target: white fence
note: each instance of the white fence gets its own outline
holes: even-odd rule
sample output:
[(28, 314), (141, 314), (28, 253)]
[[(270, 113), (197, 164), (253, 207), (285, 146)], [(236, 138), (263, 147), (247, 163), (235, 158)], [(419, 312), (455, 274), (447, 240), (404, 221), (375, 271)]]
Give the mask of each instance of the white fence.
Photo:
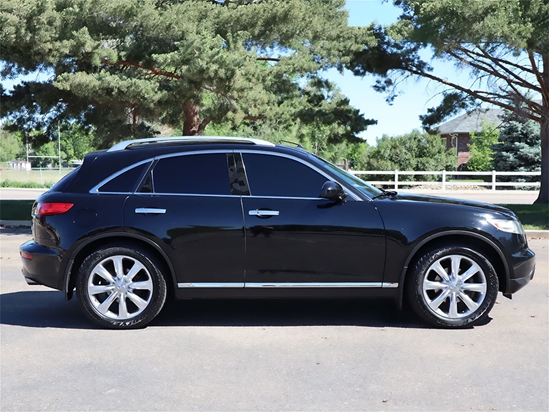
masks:
[[(452, 189), (452, 186), (488, 186), (494, 191), (499, 187), (510, 187), (512, 186), (522, 188), (528, 187), (539, 188), (540, 185), (539, 178), (537, 182), (497, 182), (498, 176), (514, 176), (518, 177), (525, 176), (541, 176), (541, 172), (498, 172), (494, 171), (488, 172), (472, 172), (450, 171), (427, 172), (413, 171), (396, 171), (350, 171), (356, 175), (381, 175), (392, 176), (392, 180), (382, 180), (378, 181), (368, 180), (369, 184), (393, 186), (396, 190), (401, 186), (413, 186), (417, 185), (439, 187), (443, 190)], [(399, 181), (399, 176), (405, 175), (427, 175), (440, 176), (439, 181)], [(465, 180), (453, 181), (452, 179), (460, 176), (491, 176), (491, 182), (482, 181), (484, 182), (473, 181), (469, 182)]]

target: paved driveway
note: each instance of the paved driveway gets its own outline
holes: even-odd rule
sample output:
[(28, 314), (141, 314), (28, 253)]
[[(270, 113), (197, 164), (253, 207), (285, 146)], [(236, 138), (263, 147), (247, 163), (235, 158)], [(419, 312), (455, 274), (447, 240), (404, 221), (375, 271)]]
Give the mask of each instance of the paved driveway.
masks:
[(548, 411), (548, 240), (531, 240), (531, 246), (538, 255), (537, 273), (533, 282), (509, 300), (500, 296), (487, 323), (474, 329), (451, 331), (426, 328), (410, 315), (398, 312), (390, 301), (377, 300), (325, 301), (198, 301), (171, 303), (147, 329), (131, 331), (109, 331), (95, 328), (80, 311), (76, 301), (65, 302), (61, 293), (38, 286), (26, 286), (20, 273), (18, 245), (30, 237), (27, 229), (0, 229), (1, 295), (1, 410), (103, 410), (107, 411), (168, 410), (188, 411), (327, 410), (347, 411), (366, 410), (463, 410), (517, 410)]

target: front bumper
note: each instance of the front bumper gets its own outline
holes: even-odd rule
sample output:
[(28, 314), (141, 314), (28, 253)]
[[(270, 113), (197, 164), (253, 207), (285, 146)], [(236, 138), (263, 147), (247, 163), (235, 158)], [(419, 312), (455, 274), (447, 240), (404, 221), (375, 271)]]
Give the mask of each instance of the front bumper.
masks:
[(534, 252), (527, 248), (526, 248), (511, 256), (511, 275), (506, 289), (503, 293), (511, 295), (521, 289), (533, 279), (535, 271), (535, 256)]
[(58, 250), (46, 247), (32, 240), (20, 245), (20, 251), (23, 265), (22, 272), (25, 279), (28, 284), (38, 284), (50, 287), (59, 290), (63, 290), (63, 277), (60, 272), (61, 256)]

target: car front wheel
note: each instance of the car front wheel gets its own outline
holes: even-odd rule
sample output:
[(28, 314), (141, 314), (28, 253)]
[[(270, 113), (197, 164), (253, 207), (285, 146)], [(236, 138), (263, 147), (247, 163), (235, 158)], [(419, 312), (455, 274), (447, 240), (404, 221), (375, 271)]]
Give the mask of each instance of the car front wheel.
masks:
[(409, 300), (414, 311), (423, 319), (433, 325), (441, 327), (454, 328), (473, 326), (481, 322), (488, 314), (495, 303), (499, 287), (498, 277), (490, 261), (484, 256), (466, 247), (452, 246), (432, 250), (419, 259), (412, 271), (408, 291)]
[(166, 298), (166, 282), (153, 259), (144, 252), (131, 248), (115, 246), (97, 250), (85, 259), (78, 273), (76, 289), (77, 295), (86, 315), (99, 325), (110, 328), (121, 329), (139, 328), (145, 326), (159, 313), (163, 306)]

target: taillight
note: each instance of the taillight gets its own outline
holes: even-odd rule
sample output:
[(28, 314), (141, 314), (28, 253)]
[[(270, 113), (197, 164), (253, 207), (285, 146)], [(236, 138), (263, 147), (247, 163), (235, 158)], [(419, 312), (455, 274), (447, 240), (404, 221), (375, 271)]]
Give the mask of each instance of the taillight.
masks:
[(43, 203), (39, 202), (37, 206), (34, 214), (37, 216), (48, 216), (62, 214), (68, 211), (73, 205), (73, 203), (61, 203), (55, 202), (47, 203)]

